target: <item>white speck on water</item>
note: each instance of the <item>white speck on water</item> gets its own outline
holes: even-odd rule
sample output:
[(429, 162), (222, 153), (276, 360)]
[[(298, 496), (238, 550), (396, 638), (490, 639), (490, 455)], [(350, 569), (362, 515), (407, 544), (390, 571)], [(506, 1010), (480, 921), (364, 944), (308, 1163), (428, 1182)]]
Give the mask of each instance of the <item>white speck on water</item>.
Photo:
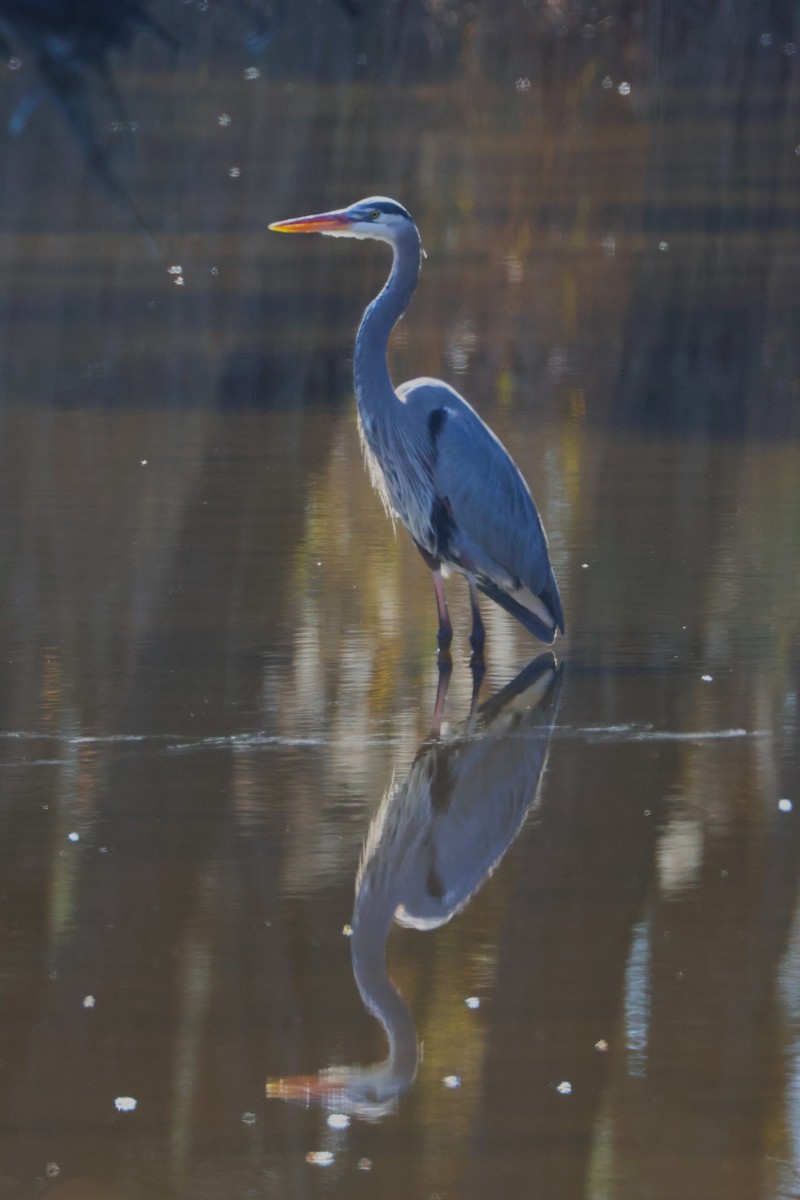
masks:
[(649, 817), (653, 814), (652, 813), (650, 809), (646, 809), (644, 811), (643, 809), (643, 814), (645, 817)]
[(607, 1052), (608, 1048), (608, 1042), (604, 1039), (600, 1039), (594, 1044), (594, 1048), (599, 1052)]
[(87, 1009), (91, 1009), (95, 1007), (96, 1001), (93, 995), (89, 994), (84, 997), (82, 1003), (83, 1007)]
[(11, 57), (8, 61), (7, 65), (9, 70), (15, 71), (18, 70), (22, 67), (22, 60), (16, 57)]
[(350, 1124), (350, 1117), (344, 1113), (331, 1113), (327, 1119), (328, 1126), (334, 1129), (341, 1130), (348, 1128)]
[(766, 32), (761, 34), (759, 40), (761, 45), (765, 47), (769, 47), (773, 41), (773, 37), (770, 33)]
[(328, 1151), (311, 1151), (305, 1155), (305, 1162), (313, 1165), (326, 1166), (330, 1166), (334, 1161), (334, 1155)]
[(45, 1173), (48, 1178), (56, 1178), (60, 1173), (61, 1169), (57, 1163), (53, 1162), (49, 1162), (46, 1166)]
[(342, 929), (342, 936), (349, 938), (353, 936), (353, 930), (351, 924), (345, 924)]
[(177, 264), (172, 264), (167, 269), (167, 273), (171, 275), (182, 275), (183, 271), (181, 266)]
[(360, 53), (356, 58), (356, 64), (360, 66), (366, 65), (368, 61), (368, 57), (365, 53)]
[(357, 1164), (357, 1169), (364, 1171), (368, 1171), (372, 1169), (372, 1160), (366, 1157), (362, 1157)]
[(478, 1009), (480, 1006), (480, 999), (475, 996), (470, 996), (465, 999), (466, 1006), (470, 1009)]
[(231, 178), (239, 178), (241, 174), (241, 171), (239, 167), (234, 166), (229, 169), (228, 174)]
[(231, 122), (231, 116), (227, 113), (222, 113), (217, 117), (217, 121), (218, 125), (222, 127), (226, 127), (230, 126)]
[(607, 90), (613, 89), (613, 79), (609, 76), (605, 76), (602, 81), (602, 87)]
[(620, 95), (625, 96), (629, 95), (631, 91), (631, 86), (628, 82), (624, 81), (619, 84), (617, 91)]
[(247, 1111), (242, 1114), (241, 1119), (244, 1124), (249, 1125), (254, 1125), (256, 1122), (256, 1114), (251, 1111)]
[(216, 278), (219, 274), (219, 268), (215, 266), (214, 266), (210, 268), (210, 274)]
[(108, 848), (104, 846), (100, 847), (99, 848), (99, 853), (103, 854), (107, 854), (108, 852)]
[(70, 832), (67, 839), (74, 843), (80, 840), (80, 835), (76, 832)]
[(669, 250), (669, 243), (666, 241), (661, 241), (659, 244), (659, 251), (665, 252)]
[(791, 42), (786, 42), (783, 46), (783, 53), (788, 56), (794, 56), (796, 53), (796, 47), (795, 43)]
[(788, 813), (792, 811), (793, 807), (792, 801), (787, 798), (783, 798), (779, 800), (778, 805), (779, 810), (783, 813)]
[(144, 466), (148, 465), (148, 461), (147, 459), (143, 459), (141, 460), (140, 461), (140, 465)]
[(183, 276), (177, 276), (174, 280), (175, 286), (184, 286), (185, 282)]
[(614, 233), (605, 234), (602, 240), (602, 248), (606, 257), (615, 257), (616, 241)]
[(588, 569), (590, 564), (585, 562), (581, 564), (581, 568), (584, 569)]
[(709, 674), (704, 674), (701, 678), (703, 682), (712, 682), (713, 680), (713, 676)]
[(797, 144), (794, 149), (794, 151), (795, 155), (800, 156), (800, 144)]
[(261, 77), (261, 72), (259, 68), (254, 66), (252, 66), (245, 69), (243, 73), (244, 78), (249, 81), (255, 80)]
[(572, 1084), (568, 1081), (562, 1081), (557, 1085), (556, 1090), (560, 1095), (570, 1095), (572, 1092)]
[(456, 1075), (446, 1075), (442, 1081), (445, 1087), (449, 1089), (456, 1089), (460, 1087), (462, 1082), (460, 1077)]
[(521, 92), (530, 90), (530, 79), (527, 77), (522, 77), (516, 80), (516, 90)]
[(133, 1112), (137, 1107), (138, 1101), (134, 1098), (129, 1096), (118, 1096), (114, 1101), (115, 1108), (120, 1112)]

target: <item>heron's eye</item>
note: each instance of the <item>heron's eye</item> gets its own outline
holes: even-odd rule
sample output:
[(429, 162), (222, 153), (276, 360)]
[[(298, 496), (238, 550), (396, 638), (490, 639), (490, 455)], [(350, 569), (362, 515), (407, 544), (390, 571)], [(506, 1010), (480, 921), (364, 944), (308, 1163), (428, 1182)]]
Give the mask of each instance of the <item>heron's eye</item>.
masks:
[(370, 219), (374, 221), (378, 220), (382, 214), (378, 209), (372, 209), (369, 214)]

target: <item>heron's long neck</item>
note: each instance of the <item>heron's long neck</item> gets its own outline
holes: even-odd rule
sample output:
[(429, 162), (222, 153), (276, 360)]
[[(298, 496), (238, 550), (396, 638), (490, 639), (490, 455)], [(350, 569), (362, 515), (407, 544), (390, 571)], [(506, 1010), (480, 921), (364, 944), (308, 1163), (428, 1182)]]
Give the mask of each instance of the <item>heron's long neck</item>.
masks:
[(356, 394), (362, 418), (367, 425), (370, 418), (378, 418), (397, 403), (387, 364), (388, 341), (393, 327), (406, 308), (415, 289), (419, 273), (421, 246), (416, 226), (410, 225), (393, 244), (394, 258), (392, 270), (385, 287), (365, 311), (356, 339), (354, 369)]
[(415, 1026), (407, 1005), (393, 985), (388, 973), (385, 957), (388, 934), (393, 912), (377, 897), (377, 903), (364, 902), (360, 896), (353, 922), (352, 956), (354, 975), (364, 1003), (383, 1025), (389, 1042), (389, 1056), (384, 1065), (398, 1093), (414, 1079), (418, 1057), (418, 1046)]

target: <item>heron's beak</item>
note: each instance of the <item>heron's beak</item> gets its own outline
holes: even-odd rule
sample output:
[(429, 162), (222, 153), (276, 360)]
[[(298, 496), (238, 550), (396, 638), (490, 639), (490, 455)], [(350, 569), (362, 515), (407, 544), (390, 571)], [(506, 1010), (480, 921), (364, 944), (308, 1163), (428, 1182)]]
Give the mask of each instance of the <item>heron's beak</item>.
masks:
[(347, 230), (353, 223), (353, 218), (342, 213), (331, 212), (323, 214), (301, 217), (273, 223), (268, 226), (271, 231), (290, 233), (329, 233)]

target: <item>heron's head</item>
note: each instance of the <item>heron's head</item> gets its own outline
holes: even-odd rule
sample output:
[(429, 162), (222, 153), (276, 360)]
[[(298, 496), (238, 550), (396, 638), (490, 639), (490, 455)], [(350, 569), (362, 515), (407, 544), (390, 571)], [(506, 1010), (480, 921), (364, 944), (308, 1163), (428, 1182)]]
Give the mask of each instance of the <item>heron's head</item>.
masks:
[(403, 234), (412, 230), (416, 233), (416, 227), (408, 211), (396, 201), (385, 197), (373, 196), (358, 202), (344, 209), (276, 222), (269, 226), (270, 230), (288, 233), (320, 233), (332, 236), (382, 240), (394, 245), (402, 238)]

